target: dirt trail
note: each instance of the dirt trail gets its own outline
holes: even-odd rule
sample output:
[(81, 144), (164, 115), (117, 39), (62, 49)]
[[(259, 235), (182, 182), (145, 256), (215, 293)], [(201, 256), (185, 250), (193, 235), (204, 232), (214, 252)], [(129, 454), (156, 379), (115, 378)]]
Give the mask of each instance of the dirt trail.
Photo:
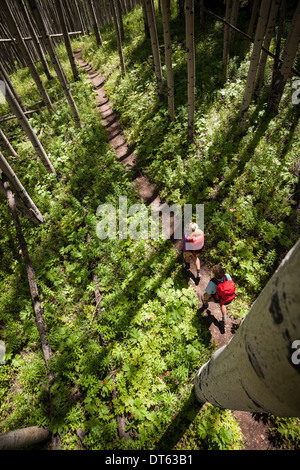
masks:
[[(98, 110), (101, 115), (103, 124), (106, 127), (108, 139), (122, 165), (127, 165), (127, 169), (133, 170), (133, 175), (134, 183), (138, 188), (139, 194), (146, 204), (151, 205), (159, 205), (163, 204), (155, 185), (148, 181), (137, 164), (137, 160), (133, 150), (126, 141), (123, 134), (121, 126), (118, 122), (115, 114), (105, 92), (105, 79), (91, 67), (81, 56), (81, 50), (80, 48), (74, 52), (79, 66), (85, 70), (96, 91), (96, 98), (98, 105)], [(209, 305), (209, 309), (203, 311), (201, 297), (210, 278), (210, 270), (208, 266), (201, 262), (201, 280), (197, 286), (195, 283), (196, 270), (192, 263), (189, 275), (189, 284), (194, 286), (198, 296), (199, 301), (198, 310), (211, 334), (211, 341), (216, 343), (220, 347), (228, 343), (235, 332), (240, 321), (235, 319), (230, 316), (230, 311), (228, 311), (228, 326), (224, 329), (221, 321), (222, 315), (218, 305), (211, 303)], [(240, 425), (245, 441), (244, 450), (266, 450), (274, 448), (268, 438), (268, 426), (263, 420), (249, 412), (239, 411), (232, 411)], [(182, 241), (174, 240), (174, 244), (180, 257), (182, 252)]]

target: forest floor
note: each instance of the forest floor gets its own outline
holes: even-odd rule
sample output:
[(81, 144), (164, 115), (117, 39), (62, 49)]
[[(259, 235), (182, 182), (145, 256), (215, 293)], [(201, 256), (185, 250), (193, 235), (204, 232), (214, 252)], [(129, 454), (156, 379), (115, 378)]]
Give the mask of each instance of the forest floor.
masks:
[[(105, 79), (88, 64), (81, 56), (81, 50), (80, 48), (75, 51), (75, 56), (79, 66), (84, 69), (96, 92), (96, 97), (98, 109), (101, 116), (103, 124), (106, 128), (109, 141), (121, 163), (129, 170), (133, 172), (134, 183), (137, 187), (140, 196), (148, 205), (160, 205), (163, 203), (156, 188), (142, 173), (141, 169), (138, 168), (134, 151), (128, 144), (125, 139), (120, 125), (105, 92)], [(215, 343), (219, 348), (227, 344), (235, 333), (241, 320), (233, 318), (228, 310), (228, 323), (225, 330), (221, 320), (221, 312), (219, 306), (211, 302), (207, 309), (203, 309), (201, 298), (206, 286), (210, 279), (210, 268), (202, 262), (201, 267), (201, 279), (198, 285), (195, 282), (195, 276), (196, 272), (195, 267), (191, 263), (191, 270), (186, 272), (187, 278), (187, 282), (195, 288), (199, 299), (198, 310), (211, 334), (211, 342)], [(275, 449), (270, 439), (269, 427), (266, 415), (254, 414), (249, 412), (234, 410), (232, 412), (239, 424), (244, 437), (244, 450), (271, 450)], [(178, 254), (178, 258), (182, 261), (182, 241), (174, 240), (174, 244)]]

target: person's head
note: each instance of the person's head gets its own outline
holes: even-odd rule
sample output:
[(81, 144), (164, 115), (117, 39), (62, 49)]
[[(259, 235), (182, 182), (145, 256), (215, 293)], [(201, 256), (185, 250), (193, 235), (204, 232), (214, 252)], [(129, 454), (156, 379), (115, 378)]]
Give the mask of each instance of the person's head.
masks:
[(213, 266), (212, 270), (214, 277), (216, 277), (218, 279), (222, 279), (224, 277), (225, 273), (225, 271), (223, 267), (219, 265), (214, 265), (216, 266)]
[(191, 222), (189, 226), (189, 232), (193, 235), (203, 235), (203, 231), (199, 228), (198, 224), (194, 222)]

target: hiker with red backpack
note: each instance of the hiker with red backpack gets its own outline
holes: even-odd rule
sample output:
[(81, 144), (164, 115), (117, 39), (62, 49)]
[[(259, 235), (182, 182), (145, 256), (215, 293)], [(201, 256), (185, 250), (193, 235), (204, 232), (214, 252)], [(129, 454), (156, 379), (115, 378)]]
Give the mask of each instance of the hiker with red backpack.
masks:
[(193, 260), (195, 264), (197, 272), (197, 284), (200, 280), (201, 275), (200, 272), (200, 263), (199, 254), (203, 251), (204, 247), (204, 232), (200, 229), (196, 223), (191, 223), (189, 227), (189, 234), (185, 235), (184, 244), (184, 249), (183, 254), (185, 261), (185, 265), (186, 269), (190, 269), (190, 262)]
[(209, 282), (202, 297), (204, 307), (208, 307), (208, 301), (212, 295), (214, 301), (220, 304), (222, 315), (222, 320), (225, 328), (227, 317), (227, 310), (226, 306), (235, 298), (235, 285), (230, 275), (226, 273), (224, 269), (219, 265), (214, 265), (212, 271), (214, 276)]

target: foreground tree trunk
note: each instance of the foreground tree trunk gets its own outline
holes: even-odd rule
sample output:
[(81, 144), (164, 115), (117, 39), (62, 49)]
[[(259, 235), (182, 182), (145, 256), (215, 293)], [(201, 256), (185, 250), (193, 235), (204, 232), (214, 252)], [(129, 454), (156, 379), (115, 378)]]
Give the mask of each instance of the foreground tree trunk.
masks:
[(192, 143), (194, 136), (194, 124), (195, 102), (195, 60), (194, 37), (194, 0), (186, 0), (186, 40), (187, 62), (188, 84), (188, 141)]
[(287, 417), (300, 417), (300, 383), (299, 376), (300, 351), (296, 349), (300, 342), (300, 320), (299, 316), (300, 306), (300, 239), (286, 256), (253, 305), (238, 330), (227, 345), (219, 349), (205, 365), (198, 372), (195, 378), (195, 394), (199, 402), (203, 403), (207, 401), (216, 406), (233, 410), (239, 410), (262, 413), (270, 413), (276, 416)]
[(115, 27), (116, 34), (117, 40), (118, 50), (120, 61), (121, 66), (122, 74), (125, 75), (126, 71), (125, 63), (123, 54), (122, 45), (121, 35), (119, 25), (118, 17), (115, 5), (114, 0), (112, 0), (111, 3), (112, 14)]
[(28, 446), (37, 444), (46, 440), (50, 437), (50, 433), (47, 428), (42, 428), (35, 426), (34, 427), (30, 427), (16, 430), (5, 433), (0, 433), (0, 450), (14, 450), (21, 449)]
[(164, 38), (165, 58), (167, 73), (168, 102), (168, 110), (170, 122), (174, 120), (174, 84), (172, 62), (172, 49), (170, 33), (170, 0), (162, 0), (162, 8), (163, 24)]
[(98, 46), (103, 45), (102, 39), (98, 24), (94, 7), (93, 0), (87, 0), (88, 7), (90, 18), (93, 28), (95, 34), (96, 40)]

